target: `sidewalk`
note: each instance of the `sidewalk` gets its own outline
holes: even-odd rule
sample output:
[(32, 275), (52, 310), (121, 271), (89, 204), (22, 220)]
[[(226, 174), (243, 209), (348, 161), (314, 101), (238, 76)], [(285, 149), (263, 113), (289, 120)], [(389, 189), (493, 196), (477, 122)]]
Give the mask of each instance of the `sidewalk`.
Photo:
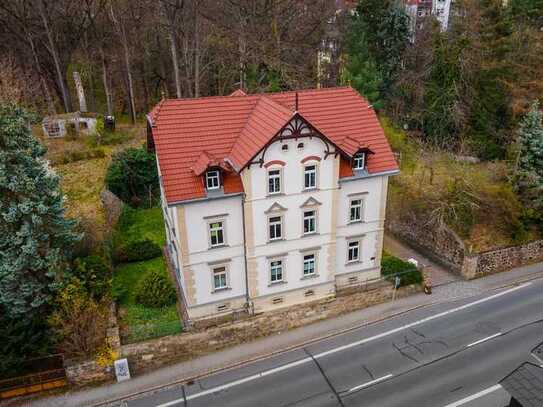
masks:
[(174, 364), (140, 376), (134, 377), (130, 380), (122, 383), (107, 384), (99, 387), (70, 391), (65, 394), (23, 402), (14, 400), (9, 404), (16, 405), (49, 406), (75, 406), (92, 405), (149, 390), (153, 388), (204, 375), (215, 370), (228, 367), (292, 348), (303, 344), (384, 319), (424, 306), (473, 296), (494, 289), (543, 276), (543, 263), (538, 263), (533, 265), (522, 267), (506, 272), (471, 281), (458, 281), (436, 287), (432, 295), (419, 294), (367, 308), (336, 318), (323, 321), (233, 347), (189, 361)]
[(461, 276), (453, 273), (446, 268), (428, 258), (388, 233), (386, 233), (384, 239), (384, 249), (391, 254), (404, 260), (412, 258), (418, 261), (420, 267), (424, 268), (424, 273), (429, 275), (434, 287), (456, 281), (462, 280)]

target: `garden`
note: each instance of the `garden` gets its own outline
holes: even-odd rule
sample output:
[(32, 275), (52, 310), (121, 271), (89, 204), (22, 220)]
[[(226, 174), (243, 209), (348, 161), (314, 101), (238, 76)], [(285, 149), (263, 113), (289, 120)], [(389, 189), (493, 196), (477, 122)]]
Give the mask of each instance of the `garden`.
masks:
[(170, 280), (161, 248), (165, 245), (165, 232), (161, 209), (156, 207), (145, 209), (136, 209), (126, 206), (116, 226), (112, 239), (114, 259), (116, 264), (113, 275), (112, 292), (118, 304), (118, 319), (121, 337), (123, 343), (135, 342), (157, 337), (179, 333), (182, 329), (176, 307), (176, 292)]

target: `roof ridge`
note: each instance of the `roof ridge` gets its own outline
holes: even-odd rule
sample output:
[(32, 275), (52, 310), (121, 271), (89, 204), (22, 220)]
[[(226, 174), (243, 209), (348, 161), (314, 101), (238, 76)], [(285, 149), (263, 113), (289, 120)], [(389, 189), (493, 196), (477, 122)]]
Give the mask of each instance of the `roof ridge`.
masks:
[[(252, 117), (254, 113), (258, 106), (265, 102), (269, 103), (274, 106), (282, 109), (286, 113), (290, 114), (291, 116), (295, 114), (285, 106), (279, 103), (264, 95), (260, 95), (257, 100), (255, 104), (247, 116), (246, 120), (243, 127), (238, 135), (238, 139), (242, 137), (248, 127)], [(230, 162), (234, 162), (231, 158), (233, 150), (237, 147), (237, 141), (233, 143), (232, 147), (226, 156)]]

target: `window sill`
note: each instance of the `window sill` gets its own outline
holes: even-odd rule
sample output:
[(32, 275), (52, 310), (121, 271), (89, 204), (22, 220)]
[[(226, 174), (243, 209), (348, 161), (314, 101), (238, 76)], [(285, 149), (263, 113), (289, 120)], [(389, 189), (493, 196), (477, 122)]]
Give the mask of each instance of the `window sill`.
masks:
[(279, 281), (269, 282), (268, 287), (280, 286), (281, 285), (287, 284), (287, 281), (283, 280)]
[(281, 242), (287, 240), (284, 238), (278, 238), (276, 239), (269, 239), (268, 242), (269, 243)]
[(352, 265), (359, 264), (362, 262), (359, 260), (351, 260), (353, 261), (348, 261), (344, 264), (347, 266)]
[(359, 220), (349, 220), (348, 223), (349, 225), (354, 224), (359, 224), (366, 223), (361, 219)]
[(302, 276), (300, 280), (305, 280), (317, 278), (319, 277), (319, 274), (315, 273), (311, 274), (310, 274)]
[(212, 290), (211, 293), (214, 294), (216, 293), (228, 291), (232, 289), (232, 288), (228, 286), (229, 287), (217, 288)]
[(311, 233), (306, 233), (302, 234), (300, 238), (304, 238), (318, 235), (320, 234), (317, 232), (309, 232)]
[(317, 187), (312, 187), (310, 188), (303, 188), (302, 191), (303, 193), (308, 192), (314, 192), (319, 190), (319, 188)]
[(283, 192), (276, 192), (272, 193), (268, 192), (267, 195), (267, 197), (283, 196), (286, 194)]
[(226, 248), (230, 246), (227, 244), (221, 244), (223, 245), (209, 246), (209, 250), (213, 250), (217, 249)]

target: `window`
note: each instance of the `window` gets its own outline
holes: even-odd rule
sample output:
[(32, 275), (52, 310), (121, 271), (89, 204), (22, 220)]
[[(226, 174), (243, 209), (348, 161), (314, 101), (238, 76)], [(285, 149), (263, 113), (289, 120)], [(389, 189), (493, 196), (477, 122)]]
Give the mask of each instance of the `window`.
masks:
[(353, 241), (348, 243), (348, 262), (354, 262), (359, 261), (359, 241)]
[(316, 188), (316, 183), (317, 169), (316, 165), (312, 164), (314, 165), (308, 165), (304, 167), (304, 189)]
[(213, 278), (214, 290), (219, 290), (227, 288), (227, 272), (226, 267), (222, 266), (213, 269)]
[(286, 144), (282, 145), (282, 151), (288, 151), (288, 146), (289, 145)]
[(270, 280), (272, 283), (279, 282), (283, 281), (283, 270), (282, 261), (280, 260), (270, 261)]
[(269, 220), (269, 238), (270, 240), (274, 240), (281, 239), (282, 237), (282, 217), (280, 216), (276, 216), (274, 217), (270, 217)]
[(357, 222), (362, 220), (362, 199), (354, 199), (350, 201), (350, 216), (349, 218), (350, 222)]
[(210, 239), (210, 243), (211, 247), (214, 247), (224, 245), (224, 229), (223, 222), (221, 221), (216, 221), (218, 222), (213, 222), (209, 224)]
[(353, 158), (353, 169), (358, 170), (363, 170), (365, 167), (365, 153), (357, 153)]
[(219, 171), (217, 170), (206, 171), (206, 186), (208, 190), (211, 190), (218, 189), (220, 186)]
[(281, 170), (279, 169), (268, 170), (268, 193), (271, 194), (280, 193), (281, 191)]
[(316, 213), (315, 209), (310, 211), (304, 211), (303, 214), (303, 226), (304, 230), (303, 233), (306, 234), (315, 233), (316, 231)]
[(310, 276), (315, 274), (315, 254), (307, 254), (309, 255), (304, 255), (303, 260), (303, 275), (306, 276)]

